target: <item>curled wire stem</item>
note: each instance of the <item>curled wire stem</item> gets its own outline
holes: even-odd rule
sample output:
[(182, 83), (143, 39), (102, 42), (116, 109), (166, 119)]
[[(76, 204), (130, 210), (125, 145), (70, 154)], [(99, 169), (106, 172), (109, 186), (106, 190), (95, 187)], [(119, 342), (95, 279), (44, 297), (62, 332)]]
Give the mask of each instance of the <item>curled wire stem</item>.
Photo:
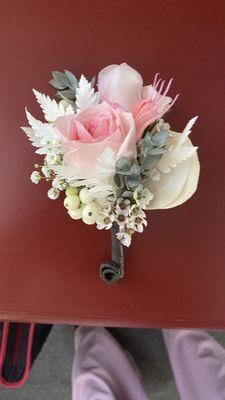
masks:
[(112, 260), (111, 261), (107, 261), (101, 264), (100, 267), (100, 276), (106, 283), (110, 285), (116, 282), (120, 279), (124, 277), (124, 258), (123, 247), (119, 240), (117, 239), (116, 235), (118, 231), (118, 226), (117, 224), (113, 224), (113, 225), (110, 231), (111, 231), (111, 256)]

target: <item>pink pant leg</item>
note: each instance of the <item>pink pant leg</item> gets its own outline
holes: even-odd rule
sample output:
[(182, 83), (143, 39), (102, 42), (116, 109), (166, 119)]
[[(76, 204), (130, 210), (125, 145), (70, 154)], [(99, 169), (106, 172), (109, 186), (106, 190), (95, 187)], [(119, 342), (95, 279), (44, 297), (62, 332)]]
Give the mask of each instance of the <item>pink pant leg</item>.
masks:
[(93, 327), (79, 327), (75, 334), (75, 355), (72, 376), (72, 380), (73, 400), (148, 400), (149, 398), (146, 393), (136, 368), (129, 358), (117, 342), (109, 332), (103, 328)]
[(205, 331), (191, 330), (164, 330), (163, 333), (171, 364), (179, 392), (182, 400), (225, 400), (225, 350), (212, 338)]

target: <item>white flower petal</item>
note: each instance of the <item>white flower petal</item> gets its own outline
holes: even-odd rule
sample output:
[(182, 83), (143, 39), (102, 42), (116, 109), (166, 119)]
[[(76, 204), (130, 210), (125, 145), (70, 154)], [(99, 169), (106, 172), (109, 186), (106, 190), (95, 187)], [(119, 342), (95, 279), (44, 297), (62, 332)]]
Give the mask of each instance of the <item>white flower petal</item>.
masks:
[(150, 190), (153, 192), (154, 196), (153, 200), (150, 203), (148, 209), (162, 209), (171, 208), (179, 205), (183, 203), (189, 199), (194, 193), (196, 191), (199, 178), (200, 166), (197, 154), (196, 152), (192, 157), (184, 161), (175, 168), (174, 168), (167, 174), (161, 174), (159, 181), (148, 181)]

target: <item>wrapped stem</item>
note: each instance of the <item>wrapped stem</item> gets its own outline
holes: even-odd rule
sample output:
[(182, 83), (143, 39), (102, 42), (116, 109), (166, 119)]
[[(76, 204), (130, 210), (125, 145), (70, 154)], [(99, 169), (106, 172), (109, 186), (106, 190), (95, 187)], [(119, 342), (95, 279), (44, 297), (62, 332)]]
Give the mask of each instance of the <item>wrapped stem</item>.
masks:
[(123, 247), (119, 240), (118, 240), (116, 235), (118, 231), (118, 226), (117, 224), (113, 224), (113, 225), (110, 231), (111, 231), (111, 256), (112, 260), (111, 261), (107, 261), (101, 264), (100, 267), (100, 276), (106, 283), (110, 285), (116, 282), (120, 279), (124, 277), (124, 258)]

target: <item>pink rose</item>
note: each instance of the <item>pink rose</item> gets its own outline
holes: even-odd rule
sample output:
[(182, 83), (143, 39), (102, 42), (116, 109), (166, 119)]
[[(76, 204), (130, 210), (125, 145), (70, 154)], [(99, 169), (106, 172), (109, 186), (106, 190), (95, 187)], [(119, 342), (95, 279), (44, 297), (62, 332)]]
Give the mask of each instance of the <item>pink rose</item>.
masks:
[(114, 109), (108, 104), (104, 102), (101, 104), (87, 108), (76, 115), (70, 115), (59, 117), (53, 125), (57, 130), (61, 138), (63, 148), (66, 152), (64, 156), (64, 164), (71, 167), (77, 167), (84, 172), (84, 177), (94, 169), (98, 158), (106, 148), (110, 148), (116, 153), (116, 159), (123, 157), (132, 158), (136, 158), (136, 145), (135, 126), (132, 114)]
[(100, 94), (102, 100), (109, 102), (112, 106), (117, 108), (119, 107), (124, 109), (125, 111), (132, 112), (135, 121), (136, 129), (136, 137), (138, 141), (142, 135), (145, 128), (150, 124), (161, 117), (174, 103), (177, 97), (172, 101), (171, 97), (166, 97), (172, 81), (171, 79), (165, 89), (164, 88), (165, 81), (161, 82), (161, 79), (157, 80), (157, 74), (156, 76), (153, 85), (143, 86), (143, 81), (141, 75), (135, 70), (125, 63), (118, 65), (111, 65), (105, 68), (99, 73), (98, 80), (98, 86)]

